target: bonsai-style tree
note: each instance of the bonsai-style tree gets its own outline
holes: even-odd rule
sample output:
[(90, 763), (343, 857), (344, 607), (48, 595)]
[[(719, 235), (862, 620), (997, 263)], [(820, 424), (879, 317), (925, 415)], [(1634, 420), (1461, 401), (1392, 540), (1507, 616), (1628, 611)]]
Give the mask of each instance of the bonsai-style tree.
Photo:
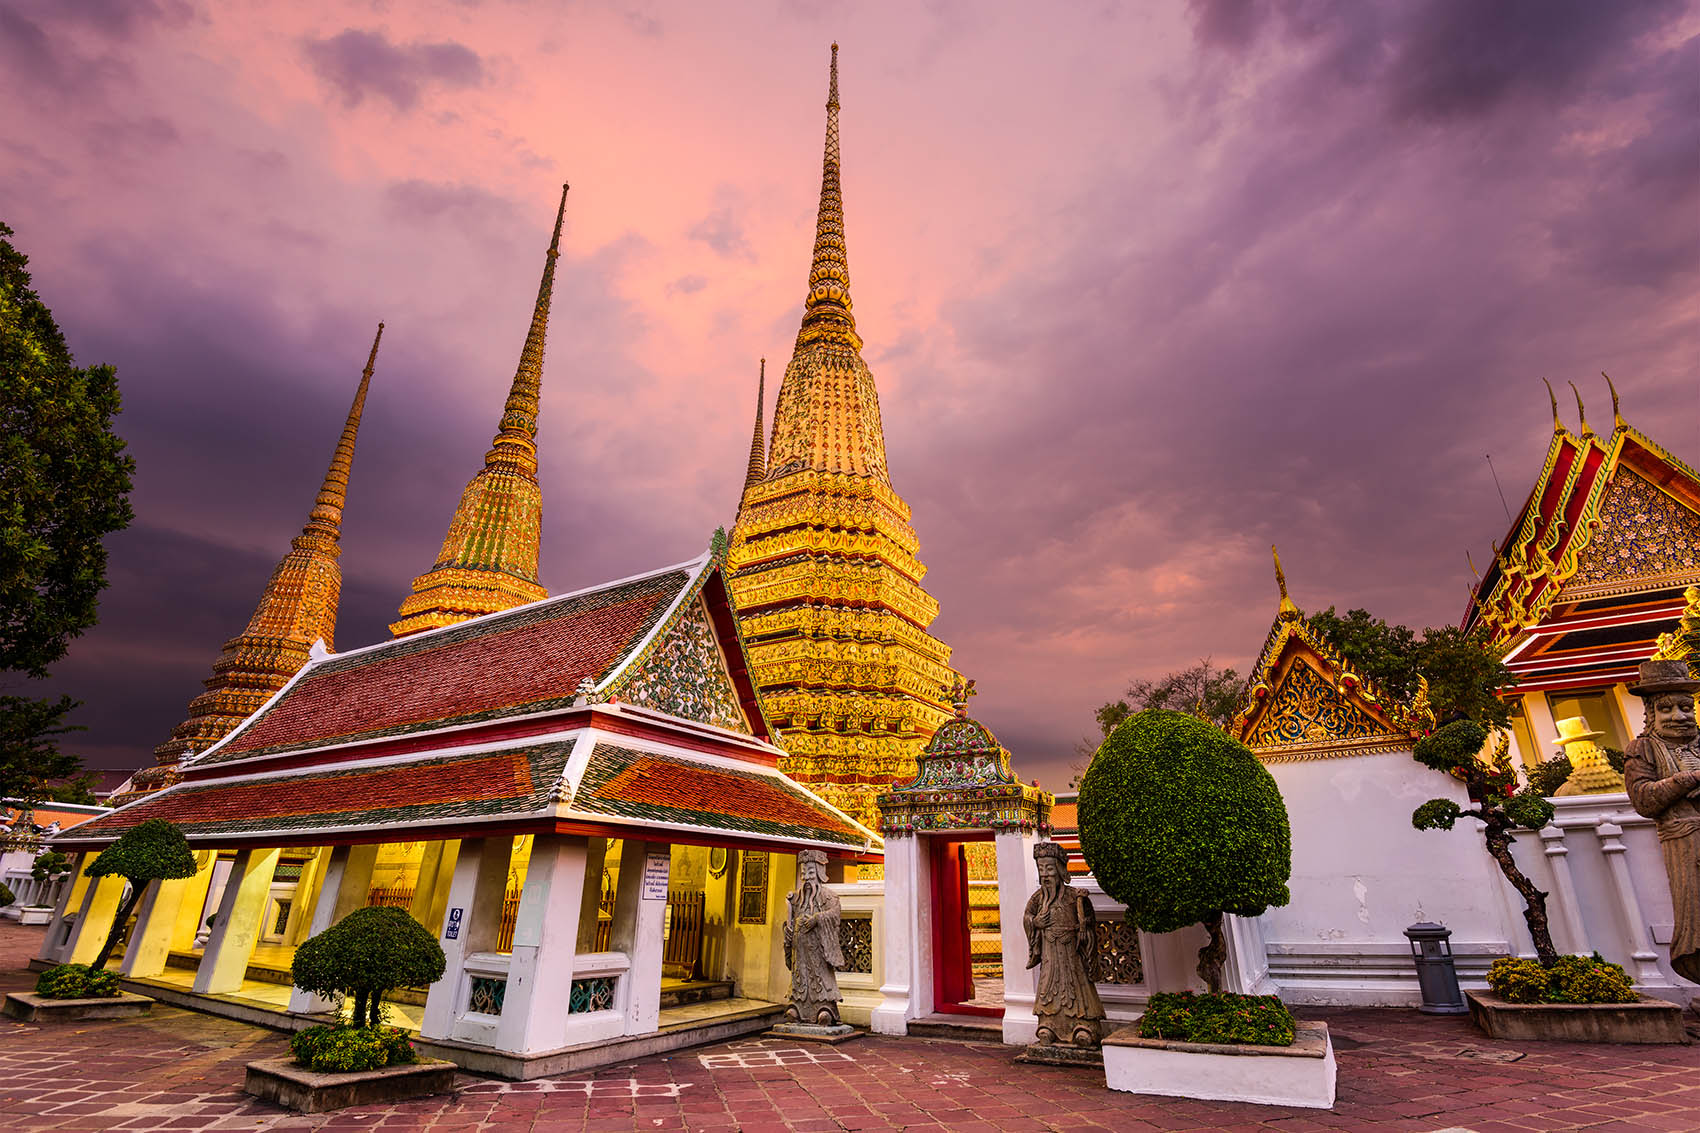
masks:
[(71, 868), (70, 859), (64, 854), (56, 851), (47, 851), (37, 856), (32, 863), (31, 875), (35, 880), (44, 882), (69, 872)]
[(130, 892), (117, 912), (107, 938), (91, 966), (96, 972), (105, 966), (116, 946), (124, 927), (149, 884), (155, 881), (192, 877), (197, 871), (195, 857), (182, 833), (165, 819), (150, 819), (128, 830), (98, 855), (85, 872), (89, 877), (119, 876), (129, 883)]
[(371, 906), (357, 910), (296, 948), (291, 968), (293, 984), (307, 991), (339, 1000), (350, 995), (355, 1001), (351, 1022), (356, 1026), (379, 1026), (380, 1004), (383, 994), (395, 988), (427, 986), (443, 976), (447, 961), (437, 940), (403, 909), (385, 906)]
[(1105, 741), (1082, 779), (1078, 804), (1082, 851), (1103, 891), (1127, 906), (1126, 922), (1156, 934), (1202, 922), (1210, 937), (1199, 953), (1198, 972), (1212, 994), (1220, 992), (1226, 953), (1222, 914), (1254, 916), (1290, 900), (1291, 840), (1286, 806), (1273, 779), (1248, 748), (1214, 726), (1189, 714), (1151, 709), (1127, 718)]
[(1508, 740), (1502, 735), (1490, 760), (1480, 756), (1489, 734), (1483, 724), (1459, 718), (1418, 741), (1413, 752), (1417, 761), (1435, 770), (1447, 772), (1464, 783), (1472, 806), (1466, 810), (1450, 799), (1434, 798), (1418, 807), (1411, 816), (1414, 828), (1450, 830), (1461, 816), (1483, 821), (1488, 852), (1525, 902), (1524, 916), (1540, 963), (1549, 967), (1559, 958), (1551, 936), (1546, 907), (1547, 894), (1517, 867), (1511, 848), (1516, 827), (1539, 831), (1554, 817), (1554, 806), (1546, 799), (1568, 779), (1572, 769), (1567, 755), (1548, 759), (1529, 772), (1527, 784), (1520, 787), (1510, 761)]

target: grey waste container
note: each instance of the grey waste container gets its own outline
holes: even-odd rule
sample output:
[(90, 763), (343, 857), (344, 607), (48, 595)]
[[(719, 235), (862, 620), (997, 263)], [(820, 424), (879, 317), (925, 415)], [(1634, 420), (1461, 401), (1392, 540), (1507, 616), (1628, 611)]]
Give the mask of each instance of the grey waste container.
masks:
[(1449, 942), (1450, 930), (1440, 924), (1421, 922), (1407, 928), (1404, 933), (1410, 941), (1417, 971), (1422, 1001), (1418, 1011), (1431, 1014), (1467, 1014), (1469, 1009), (1459, 986), (1454, 961)]

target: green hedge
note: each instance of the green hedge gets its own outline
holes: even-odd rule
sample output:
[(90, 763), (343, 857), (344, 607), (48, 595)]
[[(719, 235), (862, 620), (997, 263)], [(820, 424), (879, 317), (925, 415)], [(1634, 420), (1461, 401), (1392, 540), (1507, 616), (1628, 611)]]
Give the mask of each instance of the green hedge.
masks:
[(1592, 956), (1570, 955), (1559, 957), (1550, 967), (1532, 959), (1500, 958), (1493, 963), (1487, 975), (1489, 986), (1497, 996), (1509, 1002), (1575, 1004), (1602, 1003), (1630, 1003), (1640, 1000), (1630, 978), (1621, 966), (1606, 961), (1596, 953)]
[(410, 1064), (418, 1061), (406, 1031), (395, 1027), (369, 1027), (345, 1025), (319, 1025), (299, 1032), (291, 1038), (290, 1047), (297, 1063), (317, 1073), (344, 1073), (371, 1070), (394, 1065)]
[(97, 970), (83, 964), (63, 964), (43, 970), (35, 986), (35, 994), (51, 999), (111, 998), (120, 995), (118, 972)]
[(1127, 921), (1151, 933), (1170, 932), (1223, 912), (1252, 917), (1290, 900), (1291, 839), (1287, 813), (1276, 783), (1250, 750), (1213, 725), (1181, 713), (1150, 709), (1128, 718), (1106, 739), (1082, 780), (1078, 802), (1081, 850), (1104, 892), (1127, 906)]
[(1277, 996), (1255, 996), (1227, 993), (1198, 995), (1190, 992), (1160, 993), (1152, 996), (1139, 1022), (1140, 1037), (1204, 1043), (1290, 1046), (1295, 1038), (1295, 1024), (1290, 1012)]

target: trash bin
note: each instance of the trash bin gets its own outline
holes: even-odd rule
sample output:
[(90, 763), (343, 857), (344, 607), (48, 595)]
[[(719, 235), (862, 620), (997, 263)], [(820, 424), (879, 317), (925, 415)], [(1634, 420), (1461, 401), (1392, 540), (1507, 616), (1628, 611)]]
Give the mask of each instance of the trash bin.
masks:
[(1416, 966), (1422, 1000), (1418, 1010), (1423, 1013), (1448, 1015), (1467, 1014), (1469, 1009), (1461, 991), (1449, 942), (1450, 930), (1440, 924), (1421, 922), (1407, 928), (1404, 933), (1411, 942), (1413, 958)]

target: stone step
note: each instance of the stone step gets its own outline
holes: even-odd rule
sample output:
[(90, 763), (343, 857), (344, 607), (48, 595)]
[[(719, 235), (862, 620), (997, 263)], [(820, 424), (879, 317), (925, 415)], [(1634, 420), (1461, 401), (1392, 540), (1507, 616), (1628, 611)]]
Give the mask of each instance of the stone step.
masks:
[(913, 1037), (972, 1042), (1002, 1042), (1002, 1024), (1000, 1019), (994, 1017), (937, 1013), (908, 1022), (906, 1035)]
[(695, 1003), (732, 998), (734, 987), (731, 981), (692, 981), (687, 983), (664, 985), (660, 993), (660, 1009), (674, 1008)]

